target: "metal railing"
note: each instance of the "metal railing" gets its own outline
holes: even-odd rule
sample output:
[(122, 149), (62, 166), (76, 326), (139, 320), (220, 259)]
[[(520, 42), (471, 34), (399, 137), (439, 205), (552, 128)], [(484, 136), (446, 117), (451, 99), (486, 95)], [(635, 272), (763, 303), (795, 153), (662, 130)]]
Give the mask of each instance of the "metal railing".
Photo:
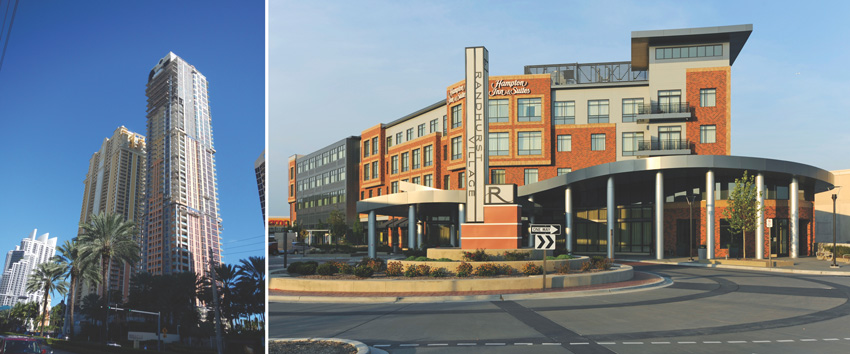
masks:
[(681, 150), (690, 149), (690, 144), (688, 140), (684, 139), (678, 139), (674, 140), (656, 140), (652, 141), (648, 140), (638, 142), (638, 151), (647, 151), (670, 150)]
[(551, 74), (551, 86), (585, 84), (608, 83), (616, 83), (642, 81), (648, 81), (648, 71), (645, 70), (633, 71), (631, 67), (631, 62), (589, 63), (583, 64), (577, 63), (544, 65), (535, 65), (525, 66), (524, 70), (525, 74)]
[(645, 104), (641, 106), (638, 106), (638, 114), (646, 114), (669, 113), (690, 113), (690, 108), (688, 102), (672, 103), (663, 104), (655, 102), (649, 104)]

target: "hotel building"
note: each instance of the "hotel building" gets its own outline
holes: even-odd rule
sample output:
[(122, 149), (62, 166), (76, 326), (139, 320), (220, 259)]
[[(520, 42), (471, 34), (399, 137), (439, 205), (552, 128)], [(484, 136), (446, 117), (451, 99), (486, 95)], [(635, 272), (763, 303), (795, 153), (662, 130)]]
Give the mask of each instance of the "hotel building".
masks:
[[(761, 218), (777, 218), (776, 226), (757, 235), (766, 241), (761, 246), (747, 246), (748, 256), (766, 257), (768, 248), (773, 254), (794, 256), (811, 252), (814, 194), (832, 185), (832, 175), (827, 171), (788, 162), (727, 156), (731, 153), (731, 68), (752, 31), (752, 25), (631, 32), (631, 61), (577, 64), (526, 65), (522, 75), (489, 76), (486, 92), (486, 127), (475, 126), (486, 133), (485, 158), (473, 160), (468, 144), (476, 139), (467, 128), (472, 80), (468, 79), (447, 85), (444, 99), (397, 120), (372, 126), (361, 132), (358, 212), (370, 215), (370, 232), (381, 233), (381, 242), (417, 247), (423, 244), (476, 248), (477, 242), (461, 242), (474, 236), (458, 234), (463, 224), (470, 222), (464, 209), (469, 192), (469, 165), (483, 163), (487, 166), (486, 184), (514, 184), (521, 215), (517, 222), (522, 234), (512, 238), (506, 248), (532, 246), (528, 231), (529, 223), (558, 223), (565, 231), (558, 241), (560, 249), (585, 254), (639, 254), (659, 257), (695, 255), (698, 245), (713, 244), (708, 255), (718, 257), (741, 248), (739, 236), (732, 235), (721, 215), (733, 183), (746, 170), (757, 175), (765, 209)], [(375, 224), (377, 215), (399, 219)], [(762, 233), (777, 233), (770, 245)], [(480, 239), (507, 238), (496, 235), (475, 235)], [(412, 222), (416, 227), (407, 227), (407, 240), (401, 228)], [(689, 238), (690, 223), (694, 224), (693, 240)], [(693, 217), (687, 216), (693, 202)]]
[[(92, 155), (84, 183), (84, 194), (79, 223), (88, 223), (91, 217), (102, 212), (110, 214), (122, 215), (125, 220), (134, 222), (139, 227), (142, 222), (143, 214), (145, 179), (145, 137), (122, 126), (115, 130), (111, 138), (104, 139), (99, 150)], [(108, 288), (120, 292), (125, 301), (129, 295), (129, 282), (136, 269), (136, 265), (126, 264), (115, 261), (112, 265)], [(79, 299), (91, 293), (101, 295), (102, 289), (98, 284), (87, 283), (79, 289)]]
[(147, 98), (147, 171), (146, 206), (143, 227), (142, 257), (141, 264), (144, 270), (154, 275), (192, 271), (204, 277), (209, 272), (211, 262), (217, 265), (221, 263), (221, 247), (220, 242), (221, 220), (218, 213), (219, 208), (214, 155), (216, 151), (214, 147), (208, 93), (208, 82), (204, 75), (191, 65), (170, 51), (150, 71), (146, 92)]

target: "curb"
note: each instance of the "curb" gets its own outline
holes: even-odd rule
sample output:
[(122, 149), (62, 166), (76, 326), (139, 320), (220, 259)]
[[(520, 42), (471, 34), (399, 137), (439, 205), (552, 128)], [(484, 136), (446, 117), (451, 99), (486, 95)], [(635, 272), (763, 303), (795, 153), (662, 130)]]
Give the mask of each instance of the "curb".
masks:
[(850, 271), (824, 271), (814, 270), (792, 269), (777, 268), (755, 267), (733, 265), (711, 264), (688, 262), (680, 262), (676, 263), (668, 262), (663, 262), (648, 260), (638, 260), (620, 259), (620, 261), (627, 262), (679, 266), (693, 267), (710, 268), (727, 269), (746, 270), (768, 272), (792, 274), (817, 275), (838, 276), (850, 276)]
[(662, 281), (649, 284), (631, 286), (616, 288), (545, 293), (528, 293), (506, 294), (480, 295), (420, 296), (394, 297), (390, 296), (380, 297), (354, 297), (312, 296), (268, 295), (268, 302), (276, 302), (327, 303), (397, 303), (401, 304), (414, 303), (474, 302), (513, 300), (536, 300), (580, 297), (640, 291), (666, 287), (673, 283), (671, 279), (649, 272), (643, 272), (660, 277)]
[[(267, 342), (278, 341), (322, 341), (339, 342), (349, 344), (355, 347), (357, 354), (368, 354), (372, 353), (371, 348), (365, 344), (361, 342), (353, 340), (337, 338), (307, 337), (309, 338), (269, 338)], [(381, 353), (376, 351), (375, 353)]]

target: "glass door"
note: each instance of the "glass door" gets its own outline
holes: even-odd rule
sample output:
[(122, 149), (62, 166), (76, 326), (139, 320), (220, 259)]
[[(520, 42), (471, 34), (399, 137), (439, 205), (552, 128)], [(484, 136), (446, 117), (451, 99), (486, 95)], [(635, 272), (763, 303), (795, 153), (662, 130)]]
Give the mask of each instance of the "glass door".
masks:
[(785, 219), (776, 218), (774, 221), (773, 226), (770, 230), (771, 238), (771, 253), (775, 256), (789, 256), (789, 245), (790, 241), (789, 232), (789, 219), (785, 218)]

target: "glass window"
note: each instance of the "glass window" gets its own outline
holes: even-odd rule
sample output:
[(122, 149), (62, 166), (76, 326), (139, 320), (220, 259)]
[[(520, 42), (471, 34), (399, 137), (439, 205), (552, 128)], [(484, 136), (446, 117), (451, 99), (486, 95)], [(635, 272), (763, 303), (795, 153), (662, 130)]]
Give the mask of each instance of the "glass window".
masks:
[(538, 155), (542, 154), (542, 136), (541, 132), (518, 132), (518, 155)]
[(662, 126), (658, 128), (659, 133), (659, 137), (660, 149), (662, 150), (681, 149), (685, 148), (683, 143), (681, 139), (681, 126)]
[(489, 143), (488, 152), (489, 156), (505, 156), (509, 155), (509, 132), (496, 132), (494, 133), (488, 133), (488, 139)]
[(414, 177), (411, 179), (411, 183), (416, 184), (420, 184), (421, 182), (421, 181), (420, 177), (416, 176), (418, 177)]
[(423, 185), (429, 187), (433, 187), (433, 175), (429, 174), (424, 176), (424, 181)]
[(488, 115), (488, 119), (490, 123), (501, 122), (508, 122), (509, 118), (508, 99), (489, 99)]
[(558, 135), (557, 138), (557, 151), (562, 152), (571, 151), (571, 135)]
[(460, 104), (457, 105), (452, 107), (451, 108), (451, 127), (452, 129), (460, 127), (462, 123), (462, 108)]
[(373, 137), (372, 140), (372, 155), (377, 155), (379, 151), (378, 137)]
[(716, 125), (701, 125), (700, 128), (700, 143), (716, 143)]
[(665, 48), (656, 48), (655, 55), (656, 59), (667, 59), (688, 58), (705, 57), (722, 56), (722, 45), (703, 45), (701, 46), (673, 47)]
[(622, 155), (625, 156), (634, 156), (639, 149), (640, 142), (643, 142), (643, 132), (623, 132)]
[(525, 169), (524, 172), (524, 185), (528, 185), (529, 184), (538, 182), (538, 170), (536, 169)]
[(609, 100), (588, 100), (588, 123), (608, 123), (609, 119)]
[(418, 125), (417, 130), (418, 130), (418, 134), (417, 137), (421, 137), (425, 135), (425, 123), (421, 123), (423, 124)]
[(658, 90), (658, 113), (671, 113), (684, 112), (681, 103), (681, 90)]
[(453, 160), (460, 159), (462, 156), (462, 142), (461, 137), (455, 137), (451, 139), (452, 152), (451, 150), (452, 155), (451, 159)]
[(367, 140), (363, 142), (363, 155), (364, 157), (368, 157), (370, 153), (371, 149), (370, 148), (370, 142), (371, 141)]
[(395, 181), (391, 183), (391, 193), (398, 193), (398, 183), (399, 182)]
[(443, 189), (448, 190), (450, 189), (450, 176), (451, 175), (448, 174), (444, 175), (443, 188)]
[(604, 151), (605, 149), (605, 134), (592, 134), (591, 137), (591, 150), (594, 151)]
[(372, 161), (372, 179), (377, 179), (378, 177), (379, 170), (378, 167), (378, 161), (374, 161), (373, 163)]
[(447, 117), (445, 114), (443, 117), (442, 134), (445, 135), (447, 134), (447, 127), (448, 129), (447, 121)]
[(395, 144), (397, 145), (402, 143), (402, 132), (397, 132), (395, 138)]
[(700, 107), (715, 107), (716, 101), (716, 89), (712, 88), (708, 89), (700, 89)]
[(458, 188), (465, 188), (465, 172), (460, 172), (458, 175)]
[(518, 122), (541, 121), (541, 98), (524, 98), (517, 100), (518, 110)]
[(571, 168), (558, 168), (557, 171), (557, 175), (560, 176), (565, 175), (571, 172)]
[(398, 172), (398, 165), (399, 167), (398, 160), (399, 156), (397, 155), (395, 155), (391, 157), (391, 173), (393, 174), (397, 174)]
[(433, 145), (429, 145), (422, 148), (424, 149), (423, 154), (423, 166), (426, 167), (431, 166), (433, 163)]
[(392, 146), (392, 137), (387, 137), (386, 140), (386, 147), (388, 148)]
[(406, 140), (409, 141), (413, 140), (414, 136), (413, 134), (414, 134), (413, 128), (408, 128), (406, 132)]
[(429, 134), (437, 131), (438, 121), (438, 119), (434, 119), (430, 121), (429, 126)]
[(491, 184), (504, 184), (505, 182), (505, 170), (503, 169), (493, 169), (495, 170), (491, 170)]
[(634, 122), (640, 108), (643, 104), (643, 98), (633, 98), (631, 99), (623, 99), (623, 122)]
[(371, 175), (370, 170), (370, 164), (368, 163), (366, 164), (364, 164), (363, 168), (364, 172), (363, 173), (364, 181), (368, 181), (369, 180)]
[(414, 149), (412, 152), (412, 169), (419, 169), (420, 167), (420, 149)]
[(575, 101), (555, 101), (553, 105), (553, 124), (557, 125), (568, 124), (575, 124)]
[(405, 152), (401, 154), (401, 172), (405, 172), (409, 170), (409, 152)]

